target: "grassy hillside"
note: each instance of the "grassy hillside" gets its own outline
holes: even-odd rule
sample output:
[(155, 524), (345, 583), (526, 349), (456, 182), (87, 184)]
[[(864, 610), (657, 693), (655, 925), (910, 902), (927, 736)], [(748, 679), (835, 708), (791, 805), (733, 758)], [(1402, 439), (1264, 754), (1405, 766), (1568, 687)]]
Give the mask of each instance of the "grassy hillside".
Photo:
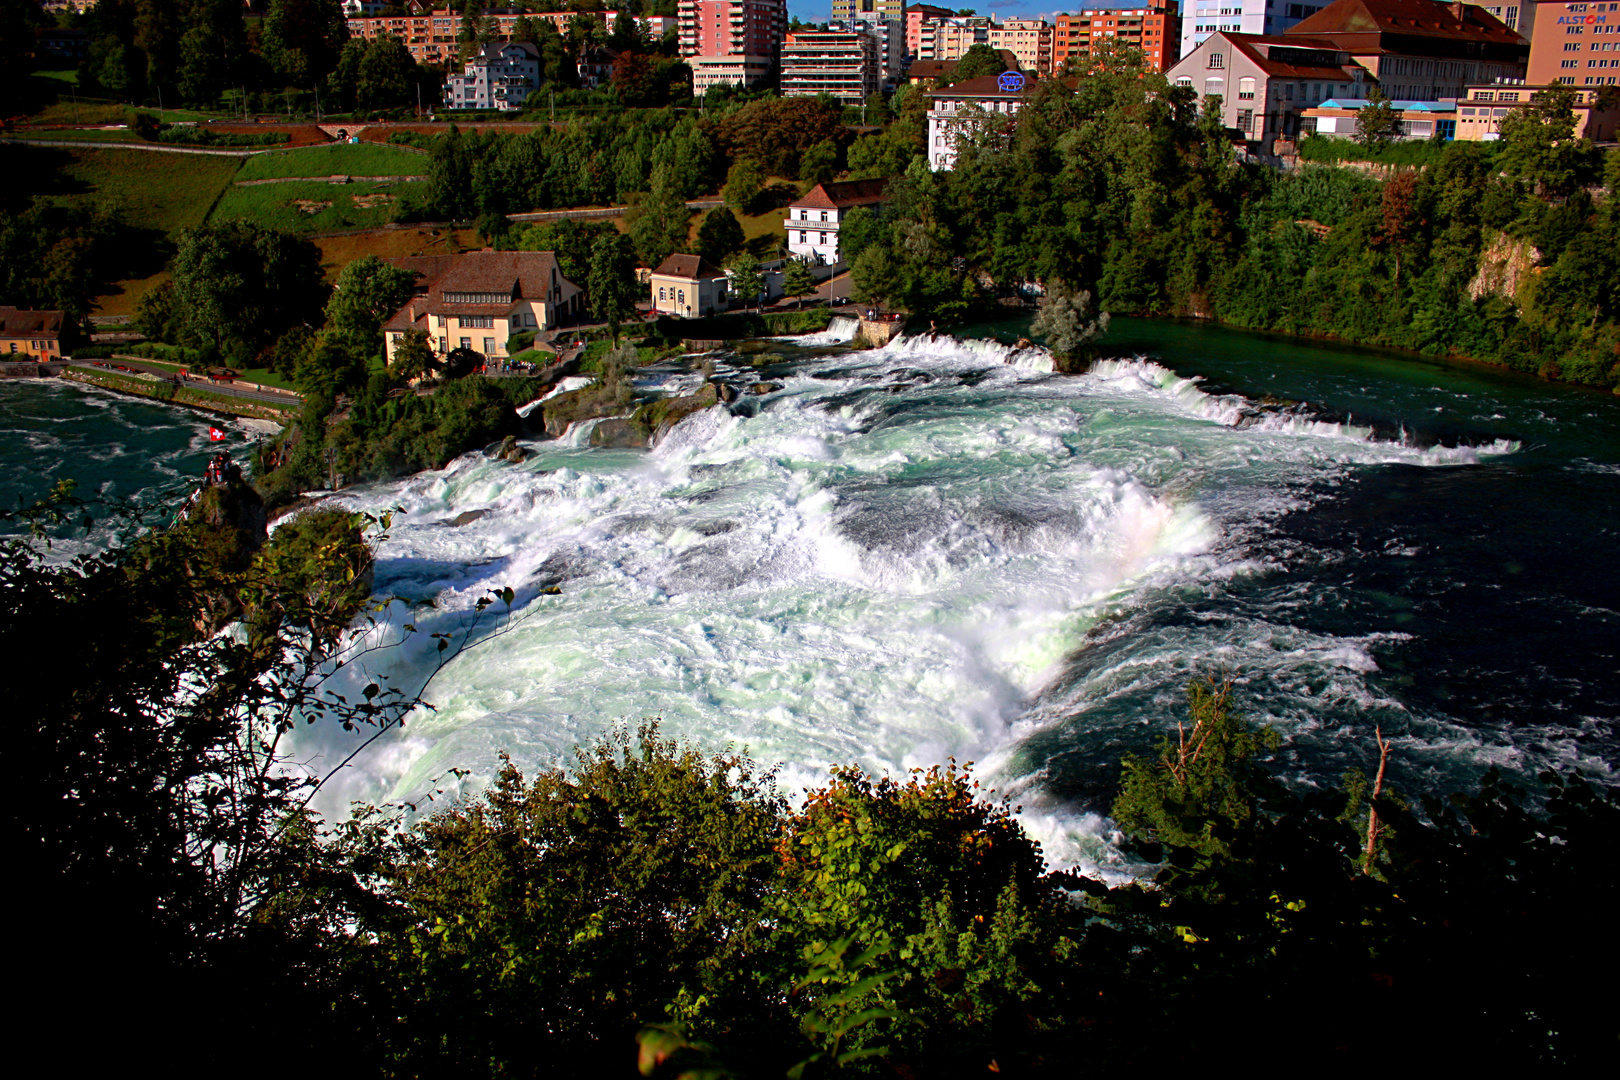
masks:
[(122, 206), (131, 221), (173, 237), (181, 228), (201, 225), (219, 194), (228, 187), (241, 163), (239, 159), (219, 156), (179, 154), (108, 148), (66, 150), (70, 159), (61, 169), (73, 189), (61, 199), (112, 199)]
[(251, 180), (287, 177), (325, 177), (334, 175), (371, 176), (426, 175), (430, 162), (427, 156), (391, 146), (375, 144), (333, 144), (257, 155), (246, 161), (236, 179)]
[(294, 233), (303, 233), (341, 229), (378, 227), (391, 221), (401, 200), (425, 187), (422, 183), (371, 183), (337, 184), (321, 181), (309, 181), (250, 186), (232, 186), (221, 198), (211, 217), (213, 221), (247, 218), (268, 226)]

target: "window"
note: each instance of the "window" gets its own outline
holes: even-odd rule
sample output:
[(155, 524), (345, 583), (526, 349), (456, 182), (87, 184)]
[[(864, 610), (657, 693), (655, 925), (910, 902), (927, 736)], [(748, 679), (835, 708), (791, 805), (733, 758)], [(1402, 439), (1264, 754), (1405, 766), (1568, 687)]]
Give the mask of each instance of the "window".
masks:
[(1237, 125), (1239, 129), (1245, 132), (1249, 132), (1252, 130), (1254, 113), (1252, 109), (1243, 109), (1238, 111), (1237, 118)]
[(438, 336), (438, 350), (440, 353), (444, 353), (448, 352), (448, 340), (446, 336)]
[(1206, 96), (1224, 95), (1224, 79), (1218, 78), (1210, 78), (1205, 80), (1205, 87), (1204, 92)]
[(1246, 77), (1240, 78), (1238, 92), (1237, 96), (1239, 100), (1250, 100), (1254, 99), (1256, 80), (1253, 78)]
[(684, 288), (676, 291), (677, 293), (677, 302), (681, 304), (685, 304)]
[(1216, 52), (1209, 53), (1208, 66), (1209, 69), (1222, 69), (1224, 66), (1224, 57), (1222, 53)]
[(824, 231), (818, 234), (818, 243), (823, 244), (827, 243), (827, 235)]
[(461, 328), (479, 328), (481, 329), (493, 327), (493, 321), (492, 317), (486, 316), (460, 316), (458, 321)]
[(1578, 67), (1579, 60), (1565, 60), (1561, 62), (1561, 68), (1573, 68)]
[(1471, 117), (1475, 115), (1475, 109), (1469, 108), (1463, 108), (1461, 111), (1461, 115)]
[(828, 215), (826, 211), (822, 211), (820, 217), (820, 221), (824, 222), (828, 221)]
[(1565, 42), (1563, 51), (1580, 51), (1580, 42)]
[(461, 337), (459, 340), (459, 347), (463, 349), (471, 349), (471, 339), (467, 337)]
[(495, 339), (486, 336), (483, 340), (483, 352), (487, 355), (494, 353), (495, 349)]

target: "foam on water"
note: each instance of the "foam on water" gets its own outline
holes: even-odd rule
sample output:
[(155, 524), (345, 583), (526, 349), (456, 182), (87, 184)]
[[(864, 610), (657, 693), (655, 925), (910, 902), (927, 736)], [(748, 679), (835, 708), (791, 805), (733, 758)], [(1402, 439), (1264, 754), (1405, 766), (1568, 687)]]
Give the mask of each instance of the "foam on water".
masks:
[[(1095, 809), (1048, 797), (1043, 762), (1023, 748), (1055, 723), (1083, 727), (1092, 710), (1152, 685), (1151, 699), (1203, 658), (1242, 664), (1310, 696), (1331, 693), (1373, 709), (1389, 706), (1365, 681), (1377, 667), (1367, 639), (1289, 634), (1257, 621), (1211, 635), (1197, 628), (1130, 627), (1155, 597), (1208, 589), (1264, 570), (1245, 539), (1355, 466), (1388, 461), (1440, 467), (1513, 447), (1423, 449), (1374, 439), (1372, 431), (1298, 415), (1253, 421), (1253, 404), (1216, 395), (1147, 360), (1101, 363), (1088, 376), (1054, 377), (1045, 351), (925, 335), (803, 362), (750, 417), (717, 406), (685, 421), (650, 453), (589, 449), (589, 423), (557, 441), (534, 443), (522, 466), (468, 455), (441, 472), (343, 494), (355, 508), (404, 507), (377, 568), (378, 591), (412, 598), (373, 632), (376, 642), (394, 641), (407, 620), (422, 631), (403, 648), (378, 653), (345, 677), (361, 682), (380, 669), (414, 689), (437, 658), (425, 634), (467, 626), (477, 599), (491, 589), (514, 587), (517, 611), (506, 631), (451, 661), (427, 693), (437, 707), (374, 743), (325, 793), (322, 809), (337, 814), (351, 800), (414, 797), (454, 765), (487, 780), (502, 749), (527, 768), (555, 763), (617, 721), (662, 716), (666, 731), (711, 748), (743, 743), (797, 787), (815, 783), (830, 763), (857, 761), (881, 771), (973, 758), (1026, 803), (1025, 819), (1056, 861), (1124, 874)], [(301, 732), (297, 752), (319, 771), (353, 749), (350, 736), (318, 729)], [(1314, 722), (1307, 707), (1266, 718), (1288, 734)], [(446, 522), (473, 508), (486, 515), (458, 529)]]

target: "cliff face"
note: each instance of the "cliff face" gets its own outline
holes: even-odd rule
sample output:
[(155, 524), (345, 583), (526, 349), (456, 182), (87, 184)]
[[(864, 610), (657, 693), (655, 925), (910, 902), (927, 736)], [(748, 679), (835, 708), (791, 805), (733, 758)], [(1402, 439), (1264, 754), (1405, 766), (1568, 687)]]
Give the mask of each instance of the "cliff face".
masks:
[(1521, 291), (1538, 271), (1542, 253), (1528, 240), (1512, 238), (1502, 233), (1494, 233), (1479, 256), (1479, 269), (1467, 289), (1471, 300), (1477, 301), (1485, 296), (1494, 295), (1518, 303)]

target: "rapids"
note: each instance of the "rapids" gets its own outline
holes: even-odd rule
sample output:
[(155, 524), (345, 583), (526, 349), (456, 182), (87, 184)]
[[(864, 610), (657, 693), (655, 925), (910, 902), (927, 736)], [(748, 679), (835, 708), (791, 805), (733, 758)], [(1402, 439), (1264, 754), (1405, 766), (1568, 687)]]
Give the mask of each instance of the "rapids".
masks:
[[(350, 800), (415, 799), (462, 766), (471, 790), (488, 780), (502, 750), (527, 769), (555, 764), (613, 724), (661, 716), (666, 731), (708, 748), (745, 747), (796, 792), (842, 761), (894, 772), (957, 757), (1019, 800), (1053, 862), (1120, 871), (1104, 815), (1121, 752), (1143, 751), (1183, 712), (1185, 683), (1199, 673), (1232, 676), (1240, 708), (1284, 737), (1278, 763), (1296, 783), (1326, 782), (1369, 758), (1374, 724), (1395, 735), (1394, 783), (1414, 795), (1470, 784), (1493, 765), (1520, 775), (1575, 766), (1612, 783), (1620, 712), (1620, 578), (1611, 567), (1620, 529), (1620, 400), (1493, 371), (1191, 326), (1118, 319), (1109, 355), (1084, 376), (1052, 375), (1046, 353), (1002, 343), (1022, 327), (980, 327), (972, 339), (906, 337), (879, 350), (849, 351), (850, 319), (821, 334), (763, 344), (767, 354), (707, 353), (741, 397), (688, 419), (651, 452), (590, 449), (585, 425), (559, 440), (529, 442), (521, 466), (469, 453), (442, 471), (341, 492), (340, 503), (372, 512), (400, 507), (376, 568), (378, 593), (399, 597), (368, 637), (381, 648), (340, 676), (353, 690), (379, 674), (414, 692), (437, 666), (434, 632), (464, 632), (490, 589), (515, 590), (510, 617), (493, 607), (424, 694), (434, 705), (368, 745), (323, 789), (319, 809), (341, 815)], [(52, 477), (78, 476), (81, 494), (126, 495), (160, 506), (182, 496), (210, 449), (203, 417), (94, 391), (35, 383), (0, 386), (0, 451), (12, 466), (4, 497), (36, 497)], [(299, 730), (294, 756), (324, 775), (364, 739), (318, 726)], [(640, 370), (642, 390), (681, 395), (699, 386), (695, 357)], [(112, 542), (103, 528), (58, 550)], [(236, 426), (227, 447), (239, 455), (254, 434)]]

